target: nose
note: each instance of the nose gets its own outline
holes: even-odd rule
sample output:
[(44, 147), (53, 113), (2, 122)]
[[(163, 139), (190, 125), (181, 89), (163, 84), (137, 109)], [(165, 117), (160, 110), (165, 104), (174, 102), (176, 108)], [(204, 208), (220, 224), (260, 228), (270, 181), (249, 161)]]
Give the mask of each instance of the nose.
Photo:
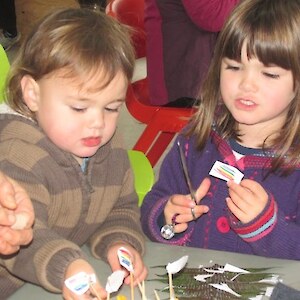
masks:
[(104, 114), (102, 110), (96, 110), (90, 115), (89, 120), (89, 127), (93, 129), (99, 129), (104, 128), (105, 124)]
[(247, 71), (245, 70), (242, 75), (241, 78), (239, 88), (245, 91), (252, 91), (252, 92), (257, 90), (257, 80), (260, 80), (257, 78), (257, 74), (253, 73), (255, 72)]

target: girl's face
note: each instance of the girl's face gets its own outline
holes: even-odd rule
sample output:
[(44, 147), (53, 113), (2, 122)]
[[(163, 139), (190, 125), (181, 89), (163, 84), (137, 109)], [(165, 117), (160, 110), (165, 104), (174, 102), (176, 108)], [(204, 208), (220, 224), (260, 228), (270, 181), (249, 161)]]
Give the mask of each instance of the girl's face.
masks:
[(80, 163), (82, 158), (94, 155), (98, 149), (109, 141), (112, 137), (116, 129), (118, 116), (122, 105), (125, 99), (127, 87), (127, 80), (123, 73), (119, 72), (107, 86), (101, 90), (95, 91), (95, 87), (99, 84), (99, 79), (104, 78), (101, 74), (86, 82), (80, 87), (80, 81), (73, 78), (67, 78), (62, 76), (59, 72), (55, 72), (54, 74), (37, 81), (35, 85), (36, 90), (33, 101), (25, 101), (32, 111), (36, 112), (36, 117), (39, 125), (43, 130), (52, 142), (65, 151), (70, 152)]
[(221, 66), (220, 86), (222, 98), (224, 103), (238, 124), (238, 128), (241, 134), (245, 136), (249, 134), (253, 136), (257, 135), (263, 140), (271, 134), (278, 132), (285, 122), (290, 105), (295, 96), (293, 77), (291, 72), (275, 65), (266, 66), (255, 58), (247, 59), (246, 44), (244, 43), (241, 54), (241, 62), (233, 60), (227, 58), (223, 58)]

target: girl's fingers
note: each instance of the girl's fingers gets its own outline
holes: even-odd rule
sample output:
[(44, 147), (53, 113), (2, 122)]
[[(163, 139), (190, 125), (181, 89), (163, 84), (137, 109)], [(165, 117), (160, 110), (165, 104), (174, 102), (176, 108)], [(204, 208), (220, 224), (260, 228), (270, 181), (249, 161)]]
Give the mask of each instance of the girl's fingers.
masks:
[(205, 178), (201, 183), (196, 192), (196, 197), (198, 204), (199, 204), (201, 200), (205, 197), (209, 190), (211, 183), (210, 179), (209, 178)]

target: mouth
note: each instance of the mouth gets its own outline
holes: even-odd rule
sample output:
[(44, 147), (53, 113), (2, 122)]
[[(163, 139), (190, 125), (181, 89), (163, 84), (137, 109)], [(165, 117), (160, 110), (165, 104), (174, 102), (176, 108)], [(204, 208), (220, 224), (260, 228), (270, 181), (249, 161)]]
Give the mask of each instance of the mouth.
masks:
[(253, 102), (253, 101), (245, 99), (239, 99), (239, 102), (244, 105), (248, 106), (252, 106), (256, 104)]
[(99, 137), (87, 137), (89, 138), (84, 138), (83, 140), (83, 144), (88, 147), (94, 147), (100, 145), (101, 142), (101, 138)]
[(238, 98), (235, 103), (236, 108), (242, 110), (252, 110), (257, 107), (257, 104), (253, 101), (246, 98)]

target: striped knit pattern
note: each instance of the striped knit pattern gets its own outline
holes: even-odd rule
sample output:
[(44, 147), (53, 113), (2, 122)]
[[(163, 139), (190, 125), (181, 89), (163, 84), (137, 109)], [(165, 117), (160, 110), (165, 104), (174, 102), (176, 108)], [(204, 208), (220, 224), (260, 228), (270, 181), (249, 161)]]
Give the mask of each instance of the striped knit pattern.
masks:
[(232, 225), (232, 227), (236, 232), (244, 241), (249, 242), (254, 242), (262, 238), (272, 231), (276, 223), (277, 219), (277, 206), (273, 198), (271, 198), (271, 200), (268, 205), (265, 209), (263, 213), (259, 215), (259, 216), (256, 221), (255, 219), (250, 225), (248, 224), (245, 226), (239, 228)]
[(60, 292), (62, 287), (64, 274), (70, 262), (76, 259), (86, 257), (80, 248), (83, 244), (88, 243), (94, 256), (105, 260), (108, 247), (113, 242), (119, 241), (128, 242), (143, 255), (144, 249), (144, 237), (140, 227), (139, 218), (138, 200), (134, 188), (133, 174), (131, 170), (127, 152), (122, 146), (122, 142), (117, 132), (111, 141), (99, 149), (97, 153), (89, 160), (86, 172), (82, 172), (80, 166), (72, 155), (63, 151), (55, 146), (43, 133), (35, 123), (20, 116), (0, 115), (0, 169), (20, 183), (28, 192), (33, 203), (36, 216), (32, 243), (27, 247), (22, 248), (20, 252), (12, 258), (0, 260), (0, 277), (7, 280), (0, 280), (1, 299), (6, 299), (14, 290), (22, 285), (24, 281), (30, 281), (52, 292)]

